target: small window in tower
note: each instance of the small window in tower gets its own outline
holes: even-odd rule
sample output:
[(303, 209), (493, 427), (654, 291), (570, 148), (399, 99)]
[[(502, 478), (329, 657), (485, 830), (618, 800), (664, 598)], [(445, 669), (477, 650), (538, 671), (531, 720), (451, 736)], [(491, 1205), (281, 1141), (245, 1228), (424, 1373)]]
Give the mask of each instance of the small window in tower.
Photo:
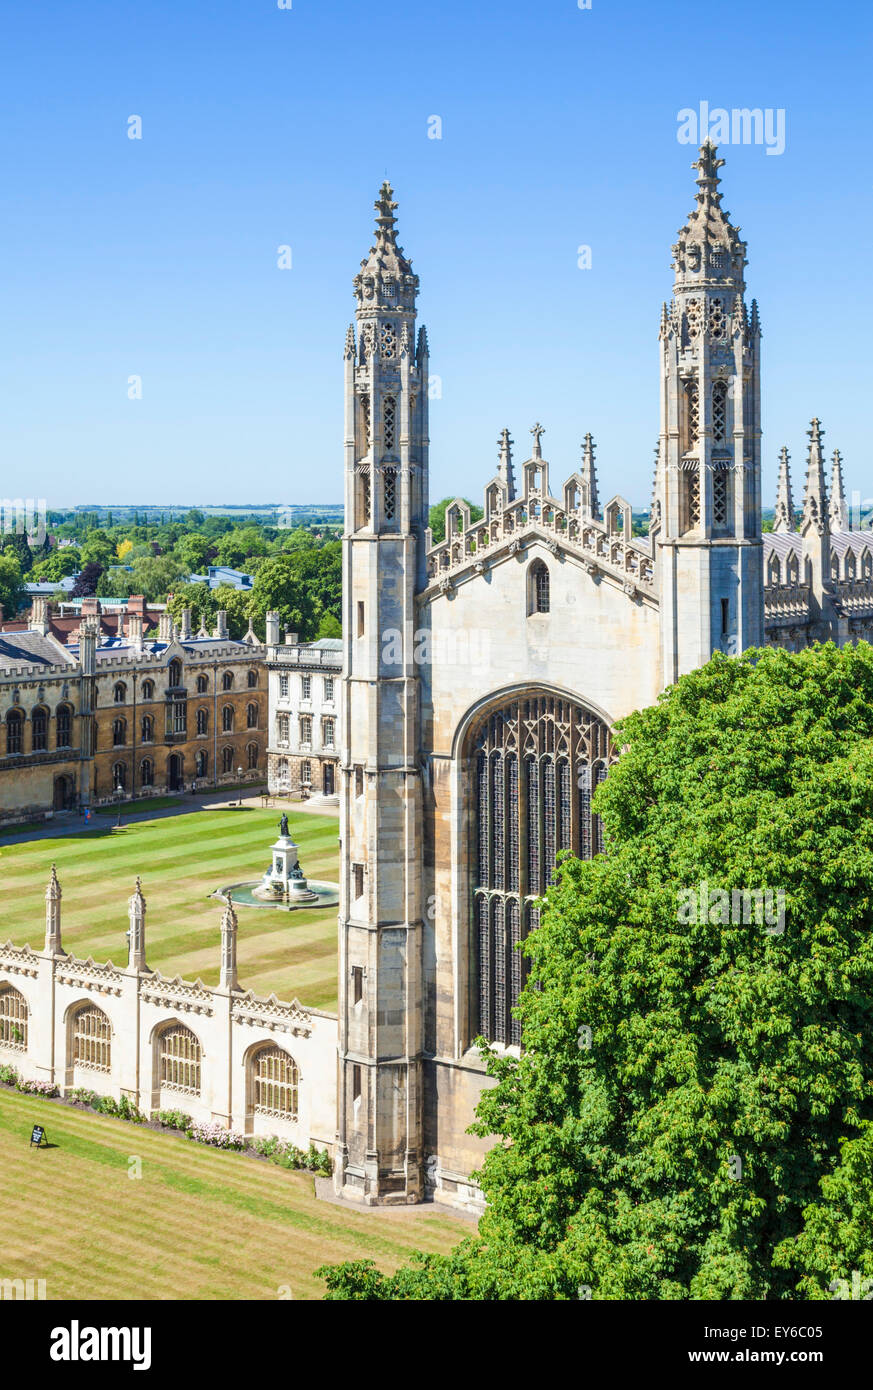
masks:
[(712, 396), (713, 408), (713, 442), (717, 445), (724, 445), (727, 441), (727, 384), (722, 381), (714, 383)]
[(721, 600), (721, 635), (724, 639), (729, 633), (729, 599), (724, 597)]
[(396, 422), (396, 402), (394, 396), (386, 396), (383, 407), (383, 447), (386, 452), (393, 452), (395, 448)]
[(355, 766), (355, 796), (359, 797), (363, 794), (364, 786), (363, 768), (360, 766)]
[(380, 335), (380, 348), (381, 356), (385, 359), (390, 360), (394, 358), (396, 350), (396, 335), (393, 323), (389, 322), (385, 322), (381, 324)]
[(713, 526), (718, 527), (725, 527), (728, 523), (728, 471), (724, 469), (717, 469), (713, 474)]
[(352, 966), (352, 1003), (357, 1004), (362, 1001), (363, 993), (363, 966)]
[(361, 1066), (358, 1064), (353, 1064), (352, 1069), (352, 1099), (354, 1103), (360, 1100), (362, 1092), (362, 1083)]
[(363, 637), (365, 629), (365, 607), (364, 602), (359, 600), (357, 604), (357, 637)]
[(395, 296), (395, 292), (396, 288), (395, 283), (392, 279), (385, 279), (383, 282), (383, 291), (385, 299), (393, 299)]
[(394, 522), (396, 515), (396, 470), (388, 467), (384, 472), (384, 517), (386, 522)]
[(364, 866), (361, 864), (353, 864), (353, 879), (354, 899), (358, 900), (363, 896), (364, 890)]

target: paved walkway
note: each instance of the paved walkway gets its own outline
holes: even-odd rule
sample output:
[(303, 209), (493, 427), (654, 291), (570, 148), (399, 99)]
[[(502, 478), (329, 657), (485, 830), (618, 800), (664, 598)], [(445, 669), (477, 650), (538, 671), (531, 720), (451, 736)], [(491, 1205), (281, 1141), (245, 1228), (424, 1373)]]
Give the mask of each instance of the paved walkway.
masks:
[[(128, 811), (121, 803), (121, 826), (152, 820), (182, 816), (196, 812), (229, 809), (263, 809), (263, 793), (259, 790), (238, 792), (228, 797), (217, 788), (215, 793), (195, 794), (179, 793), (181, 805)], [(60, 812), (44, 823), (37, 826), (22, 827), (20, 831), (0, 832), (0, 852), (4, 846), (42, 839), (53, 839), (100, 830), (109, 831), (116, 828), (117, 808), (106, 808), (106, 815), (93, 812), (88, 823), (77, 812)], [(299, 812), (339, 817), (338, 800), (314, 797), (304, 801), (294, 801), (276, 796), (270, 796), (266, 809), (295, 814)]]

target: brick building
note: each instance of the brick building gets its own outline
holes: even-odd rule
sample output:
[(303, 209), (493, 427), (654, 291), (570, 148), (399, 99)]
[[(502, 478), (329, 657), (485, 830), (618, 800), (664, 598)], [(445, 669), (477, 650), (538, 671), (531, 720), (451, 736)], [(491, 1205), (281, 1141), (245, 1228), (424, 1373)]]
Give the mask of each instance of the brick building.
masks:
[(21, 820), (43, 813), (197, 787), (203, 789), (241, 780), (263, 779), (267, 733), (267, 689), (264, 650), (250, 630), (241, 642), (229, 638), (223, 611), (213, 633), (191, 631), (189, 613), (177, 629), (167, 614), (161, 614), (156, 641), (143, 639), (141, 613), (129, 613), (123, 634), (110, 638), (97, 631), (97, 615), (86, 616), (65, 644), (52, 635), (45, 605), (36, 602), (29, 630), (0, 633), (0, 822)]

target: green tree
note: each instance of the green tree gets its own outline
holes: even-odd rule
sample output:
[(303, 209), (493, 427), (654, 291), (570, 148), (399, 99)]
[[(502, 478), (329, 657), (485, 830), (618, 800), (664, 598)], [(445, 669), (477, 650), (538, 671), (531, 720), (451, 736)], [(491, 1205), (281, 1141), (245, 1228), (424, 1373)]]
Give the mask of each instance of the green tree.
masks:
[(24, 599), (21, 565), (15, 553), (2, 551), (0, 555), (0, 604), (6, 617), (14, 617)]
[[(434, 544), (438, 544), (445, 540), (445, 514), (448, 507), (455, 498), (447, 497), (431, 506), (429, 514), (429, 523)], [(472, 503), (468, 499), (464, 499), (470, 508), (470, 517), (471, 523), (480, 520), (484, 515), (482, 507)]]
[(175, 554), (181, 566), (189, 573), (202, 573), (216, 552), (216, 546), (206, 537), (196, 533), (192, 533), (181, 538), (176, 547)]
[(78, 572), (82, 564), (81, 554), (76, 546), (67, 546), (52, 551), (50, 555), (33, 567), (32, 576), (34, 581), (54, 582)]
[[(488, 1055), (493, 1085), (479, 1101), (475, 1131), (498, 1139), (483, 1161), (480, 1180), (489, 1204), (477, 1234), (448, 1258), (429, 1256), (389, 1277), (356, 1265), (327, 1271), (329, 1297), (575, 1298), (612, 1299), (778, 1299), (825, 1296), (830, 1281), (871, 1270), (871, 1123), (873, 1115), (873, 648), (864, 643), (840, 651), (830, 644), (795, 655), (772, 649), (732, 660), (719, 656), (666, 691), (657, 705), (621, 720), (616, 736), (624, 751), (597, 796), (606, 850), (589, 863), (565, 858), (538, 928), (526, 941), (532, 977), (519, 1006), (525, 1048), (521, 1057)], [(743, 892), (778, 892), (764, 920), (744, 920)]]

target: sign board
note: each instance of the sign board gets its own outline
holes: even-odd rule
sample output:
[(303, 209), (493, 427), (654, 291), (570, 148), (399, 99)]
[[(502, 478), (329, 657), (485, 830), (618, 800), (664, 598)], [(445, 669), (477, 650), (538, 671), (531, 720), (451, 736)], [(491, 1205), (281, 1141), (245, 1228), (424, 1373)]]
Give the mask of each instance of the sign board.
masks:
[(45, 1138), (45, 1131), (43, 1127), (39, 1125), (34, 1125), (32, 1129), (31, 1139), (30, 1143), (31, 1147), (35, 1145), (40, 1148)]

